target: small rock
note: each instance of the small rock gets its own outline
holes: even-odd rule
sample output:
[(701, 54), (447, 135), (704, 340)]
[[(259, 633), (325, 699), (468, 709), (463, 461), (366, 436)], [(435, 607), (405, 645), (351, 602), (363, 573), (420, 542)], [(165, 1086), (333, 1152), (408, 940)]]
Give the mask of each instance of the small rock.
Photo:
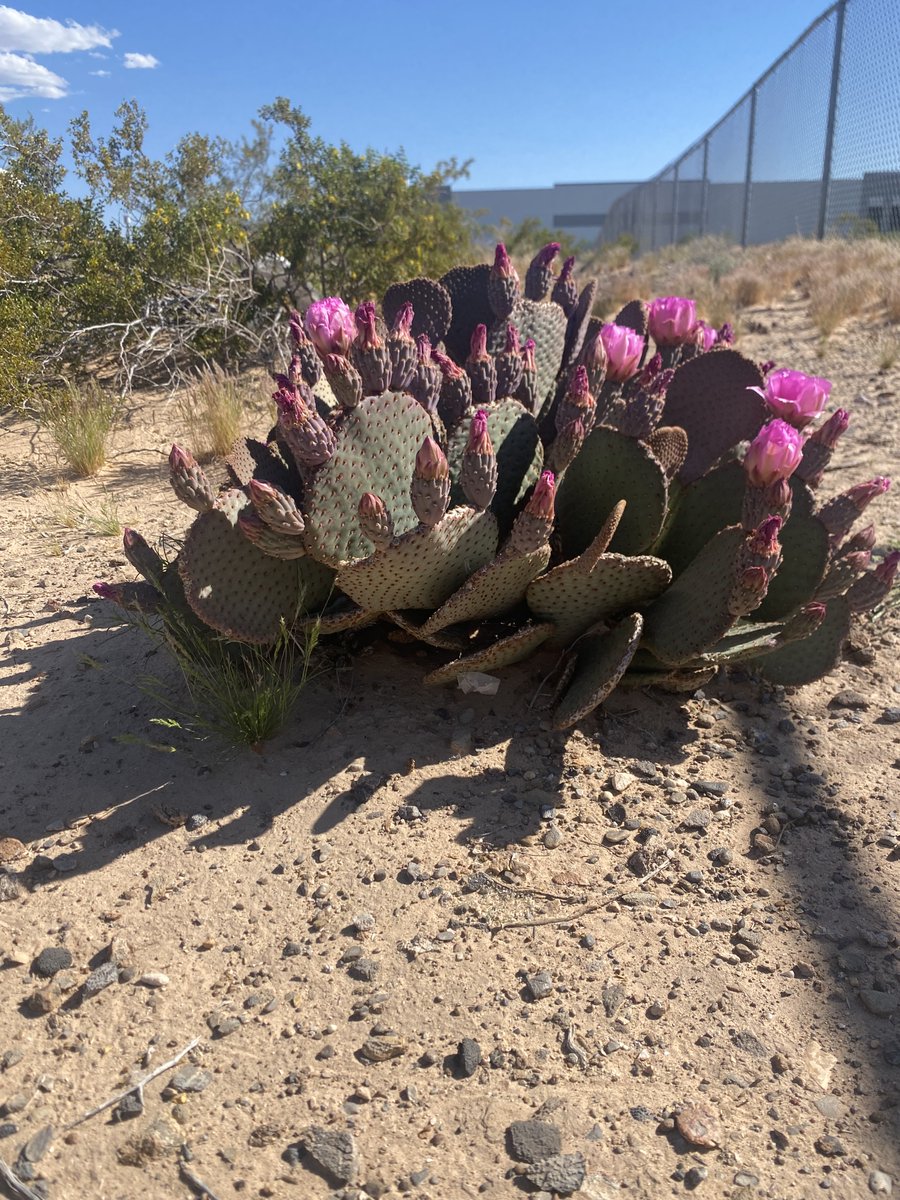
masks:
[(708, 1106), (700, 1104), (689, 1104), (678, 1113), (675, 1119), (676, 1129), (689, 1144), (702, 1148), (712, 1148), (721, 1144), (721, 1130), (716, 1113)]
[(863, 710), (869, 708), (869, 702), (865, 696), (857, 691), (849, 689), (845, 689), (833, 696), (829, 704), (834, 707), (858, 710)]
[(97, 967), (85, 980), (82, 990), (85, 998), (91, 998), (112, 984), (118, 982), (118, 968), (114, 963), (106, 962)]
[(814, 1143), (816, 1150), (822, 1155), (826, 1157), (835, 1157), (846, 1155), (846, 1150), (842, 1142), (836, 1136), (829, 1134), (823, 1134)]
[(141, 1091), (137, 1089), (124, 1096), (112, 1110), (112, 1118), (114, 1122), (122, 1122), (133, 1119), (141, 1115), (145, 1111)]
[(827, 1119), (834, 1120), (838, 1120), (844, 1117), (847, 1112), (846, 1106), (836, 1097), (831, 1095), (825, 1095), (815, 1099), (814, 1104), (818, 1111)]
[(735, 1047), (756, 1057), (765, 1058), (768, 1052), (762, 1042), (753, 1034), (749, 1031), (735, 1031), (731, 1036), (731, 1040)]
[(348, 968), (348, 974), (353, 978), (362, 982), (372, 982), (376, 979), (379, 969), (379, 965), (375, 960), (367, 958), (361, 957), (356, 960), (351, 962)]
[(285, 945), (282, 951), (282, 957), (285, 958), (300, 956), (304, 954), (305, 950), (304, 946), (300, 943), (293, 941), (288, 941)]
[(107, 960), (120, 968), (125, 968), (131, 966), (134, 960), (134, 952), (130, 944), (122, 935), (118, 934), (112, 938), (107, 949)]
[(424, 819), (421, 811), (417, 806), (411, 805), (402, 805), (397, 808), (395, 815), (397, 820), (409, 823), (419, 821)]
[(26, 997), (24, 1002), (27, 1010), (37, 1015), (44, 1015), (53, 1011), (61, 1002), (64, 994), (58, 983), (54, 980), (43, 988), (35, 990)]
[(859, 992), (859, 998), (867, 1010), (874, 1015), (881, 1017), (891, 1017), (898, 1009), (898, 999), (895, 994), (875, 990), (874, 988), (862, 988)]
[(0, 1140), (15, 1135), (18, 1131), (18, 1126), (11, 1122), (0, 1123)]
[(54, 1133), (53, 1127), (48, 1125), (42, 1128), (27, 1141), (21, 1152), (20, 1158), (31, 1163), (37, 1163), (44, 1156), (52, 1141)]
[(368, 1038), (358, 1052), (359, 1056), (367, 1061), (375, 1063), (386, 1061), (401, 1056), (407, 1052), (409, 1046), (398, 1034), (382, 1034), (380, 1035), (373, 1035)]
[(205, 814), (200, 813), (196, 813), (188, 816), (184, 827), (189, 831), (193, 832), (199, 829), (208, 823), (209, 819)]
[(184, 1140), (184, 1133), (179, 1125), (167, 1117), (161, 1117), (156, 1120), (141, 1134), (132, 1139), (119, 1149), (118, 1154), (119, 1161), (125, 1165), (142, 1166), (148, 1162), (167, 1157), (175, 1153)]
[(16, 1049), (11, 1049), (4, 1052), (0, 1058), (0, 1070), (6, 1071), (17, 1065), (23, 1060), (25, 1054), (21, 1051)]
[(458, 1074), (465, 1079), (473, 1075), (482, 1061), (482, 1050), (479, 1043), (473, 1039), (466, 1037), (459, 1044), (456, 1056), (456, 1065)]
[(7, 1117), (23, 1111), (27, 1107), (30, 1097), (24, 1093), (16, 1093), (0, 1105), (0, 1117)]
[(357, 933), (363, 933), (368, 932), (375, 928), (376, 922), (375, 916), (371, 913), (367, 912), (360, 912), (353, 916), (350, 923)]
[(0, 863), (4, 863), (15, 860), (24, 856), (26, 852), (26, 847), (19, 839), (12, 837), (4, 837), (0, 839)]
[(214, 1080), (211, 1072), (192, 1065), (189, 1065), (178, 1069), (168, 1084), (168, 1088), (176, 1092), (182, 1093), (186, 1092), (195, 1093), (201, 1092)]
[(526, 977), (526, 991), (529, 999), (535, 1001), (545, 998), (553, 992), (553, 978), (547, 969)]
[(580, 1152), (570, 1154), (557, 1154), (534, 1163), (527, 1168), (525, 1173), (527, 1178), (540, 1189), (566, 1196), (578, 1191), (584, 1182), (586, 1175), (585, 1159)]
[(44, 949), (39, 953), (34, 962), (32, 968), (33, 973), (45, 978), (50, 979), (60, 971), (70, 968), (74, 962), (70, 951), (66, 948), (61, 946), (52, 946)]
[(601, 993), (601, 1001), (606, 1015), (608, 1019), (612, 1019), (625, 1002), (625, 995), (624, 988), (619, 984), (611, 984), (604, 987)]
[(758, 1187), (760, 1181), (758, 1176), (746, 1171), (738, 1171), (735, 1175), (733, 1181), (736, 1186), (747, 1188), (754, 1188)]
[(874, 1170), (869, 1174), (868, 1181), (868, 1185), (871, 1192), (875, 1194), (891, 1195), (893, 1190), (893, 1178), (888, 1174), (878, 1170)]
[(169, 977), (163, 973), (159, 972), (145, 972), (134, 981), (139, 985), (154, 989), (165, 987), (170, 983)]
[(300, 1143), (306, 1154), (326, 1176), (342, 1185), (348, 1184), (356, 1177), (359, 1167), (356, 1145), (353, 1136), (349, 1132), (333, 1130), (317, 1126), (311, 1126), (301, 1136)]
[(551, 849), (557, 848), (563, 840), (561, 830), (553, 824), (545, 833), (543, 837), (543, 843), (546, 848)]
[(562, 1136), (558, 1127), (552, 1123), (535, 1120), (523, 1120), (514, 1122), (507, 1128), (507, 1137), (508, 1151), (511, 1157), (520, 1162), (534, 1163), (560, 1154), (562, 1149)]
[(806, 1073), (824, 1092), (829, 1088), (832, 1073), (837, 1063), (837, 1057), (828, 1052), (816, 1041), (811, 1040), (804, 1053), (803, 1065)]
[(712, 814), (710, 808), (698, 807), (691, 810), (683, 820), (683, 824), (686, 829), (704, 831), (708, 828), (712, 820)]
[(702, 1165), (691, 1167), (686, 1173), (684, 1177), (684, 1182), (687, 1189), (692, 1190), (696, 1189), (708, 1176), (708, 1168)]
[(617, 772), (613, 775), (609, 785), (611, 790), (616, 794), (620, 794), (626, 791), (634, 781), (635, 777), (630, 773), (626, 771)]

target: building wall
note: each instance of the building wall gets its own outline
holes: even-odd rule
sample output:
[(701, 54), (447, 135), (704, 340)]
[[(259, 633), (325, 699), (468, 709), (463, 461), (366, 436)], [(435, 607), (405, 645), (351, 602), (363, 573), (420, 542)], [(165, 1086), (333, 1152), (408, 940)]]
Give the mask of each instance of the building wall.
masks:
[(548, 229), (562, 231), (582, 241), (595, 242), (601, 234), (606, 213), (617, 198), (636, 185), (631, 182), (557, 184), (547, 188), (478, 190), (452, 189), (451, 201), (477, 215), (488, 239), (493, 231), (505, 221), (516, 225), (527, 219), (537, 219)]

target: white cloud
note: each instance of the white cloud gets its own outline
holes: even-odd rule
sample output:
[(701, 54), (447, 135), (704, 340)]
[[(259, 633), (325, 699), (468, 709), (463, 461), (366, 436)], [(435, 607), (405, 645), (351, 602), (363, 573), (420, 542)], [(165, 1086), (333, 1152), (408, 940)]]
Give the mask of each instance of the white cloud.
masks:
[(69, 93), (67, 81), (26, 55), (12, 53), (6, 50), (0, 50), (0, 103), (5, 103), (14, 99), (32, 96), (50, 99), (61, 99)]
[(135, 53), (125, 53), (123, 60), (126, 69), (152, 69), (160, 65), (158, 60), (151, 54)]
[(119, 35), (116, 30), (107, 30), (95, 25), (85, 26), (72, 21), (63, 23), (51, 18), (41, 18), (5, 5), (0, 5), (0, 50), (41, 54), (91, 50), (97, 47), (111, 47), (111, 40)]
[(99, 69), (94, 71), (89, 72), (90, 75), (96, 77), (109, 77), (112, 73), (108, 70), (103, 69)]

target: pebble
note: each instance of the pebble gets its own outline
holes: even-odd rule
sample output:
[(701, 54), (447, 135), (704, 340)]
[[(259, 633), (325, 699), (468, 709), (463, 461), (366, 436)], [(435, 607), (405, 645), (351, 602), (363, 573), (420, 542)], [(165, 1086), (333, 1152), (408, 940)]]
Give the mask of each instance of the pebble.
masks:
[(0, 1123), (0, 1140), (15, 1135), (18, 1131), (18, 1126), (11, 1122)]
[(517, 1161), (531, 1163), (558, 1155), (562, 1149), (562, 1136), (558, 1127), (551, 1123), (538, 1120), (520, 1120), (512, 1123), (507, 1130), (507, 1142), (509, 1155)]
[(106, 962), (97, 967), (87, 978), (83, 985), (83, 995), (87, 998), (91, 998), (112, 984), (118, 982), (118, 968), (114, 963)]
[(892, 724), (900, 722), (900, 707), (888, 707), (882, 713), (882, 722)]
[(549, 849), (555, 849), (560, 845), (563, 839), (561, 831), (557, 826), (553, 825), (545, 833), (543, 839), (544, 846)]
[(526, 977), (526, 990), (529, 999), (535, 1001), (545, 998), (552, 993), (554, 986), (552, 976), (547, 969)]
[(829, 704), (834, 707), (841, 708), (863, 710), (869, 708), (869, 702), (863, 694), (857, 691), (849, 689), (845, 689), (834, 695)]
[(27, 1107), (30, 1097), (24, 1093), (16, 1093), (5, 1101), (0, 1107), (0, 1117), (7, 1117), (23, 1111)]
[(830, 1095), (815, 1098), (814, 1104), (817, 1109), (826, 1119), (835, 1120), (840, 1120), (845, 1116), (847, 1111), (846, 1107), (837, 1097)]
[(879, 991), (872, 988), (861, 988), (859, 992), (859, 998), (866, 1009), (874, 1015), (881, 1017), (891, 1017), (898, 1009), (898, 999), (895, 994)]
[(112, 1110), (112, 1121), (119, 1122), (129, 1120), (141, 1115), (144, 1110), (143, 1100), (139, 1091), (135, 1090), (124, 1096)]
[(525, 1172), (526, 1177), (538, 1188), (564, 1196), (572, 1194), (580, 1189), (586, 1177), (586, 1168), (584, 1156), (580, 1153), (557, 1154), (529, 1165)]
[(684, 1179), (685, 1186), (690, 1190), (697, 1188), (708, 1176), (708, 1168), (701, 1166), (692, 1166), (685, 1174)]
[(134, 981), (139, 985), (154, 989), (165, 987), (170, 983), (170, 979), (166, 974), (159, 972), (145, 972)]
[(893, 1190), (893, 1178), (888, 1174), (879, 1170), (874, 1170), (869, 1173), (868, 1182), (869, 1189), (873, 1194), (891, 1195)]
[(19, 839), (11, 837), (0, 838), (0, 863), (13, 861), (23, 856), (26, 852), (26, 847)]
[(482, 1060), (482, 1050), (480, 1044), (473, 1039), (466, 1037), (459, 1044), (456, 1056), (456, 1066), (459, 1077), (468, 1078), (474, 1075)]
[(624, 988), (619, 984), (612, 984), (604, 987), (601, 993), (601, 1001), (606, 1015), (608, 1019), (612, 1019), (625, 1002), (625, 995)]
[(19, 1158), (31, 1163), (37, 1163), (44, 1155), (52, 1142), (54, 1131), (53, 1126), (47, 1125), (34, 1134), (25, 1144)]
[(208, 823), (209, 819), (205, 814), (199, 813), (188, 815), (185, 825), (186, 830), (191, 831), (195, 831)]
[(58, 946), (52, 946), (44, 949), (37, 956), (32, 967), (33, 973), (45, 978), (50, 979), (60, 971), (70, 968), (74, 961), (71, 953), (66, 947)]
[(340, 1184), (347, 1185), (356, 1177), (359, 1167), (356, 1145), (352, 1133), (328, 1129), (318, 1126), (312, 1126), (302, 1133), (299, 1145), (320, 1169)]
[(836, 1136), (829, 1134), (823, 1134), (814, 1143), (817, 1151), (822, 1155), (826, 1157), (838, 1157), (846, 1154), (846, 1150), (842, 1142)]
[(722, 1136), (717, 1114), (708, 1106), (700, 1104), (688, 1104), (676, 1115), (675, 1126), (684, 1139), (692, 1145), (702, 1148), (712, 1148), (721, 1144)]
[(179, 1069), (169, 1082), (168, 1088), (176, 1092), (200, 1093), (214, 1080), (211, 1072), (192, 1065), (188, 1065)]
[(736, 1186), (748, 1188), (754, 1188), (758, 1187), (760, 1180), (758, 1176), (746, 1171), (738, 1171), (734, 1177), (733, 1182)]
[(712, 818), (712, 814), (709, 808), (699, 807), (691, 810), (684, 819), (682, 823), (687, 830), (694, 830), (705, 831), (711, 822)]
[(361, 912), (354, 915), (351, 920), (351, 924), (358, 933), (368, 932), (375, 928), (376, 922), (375, 916), (369, 912)]
[(373, 1063), (386, 1061), (401, 1056), (407, 1052), (409, 1046), (399, 1035), (391, 1033), (372, 1035), (365, 1041), (358, 1053), (365, 1060)]
[(379, 968), (379, 964), (375, 960), (361, 957), (356, 960), (351, 962), (348, 968), (348, 972), (351, 977), (361, 982), (372, 982), (376, 979)]

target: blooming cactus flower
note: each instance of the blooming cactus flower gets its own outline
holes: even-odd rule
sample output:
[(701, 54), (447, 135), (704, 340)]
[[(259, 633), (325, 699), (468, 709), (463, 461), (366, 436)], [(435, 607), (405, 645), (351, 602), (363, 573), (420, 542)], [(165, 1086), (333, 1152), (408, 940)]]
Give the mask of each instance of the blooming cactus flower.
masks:
[(671, 296), (654, 299), (649, 306), (649, 330), (657, 345), (680, 345), (691, 340), (697, 323), (696, 305), (695, 301), (684, 297)]
[(718, 342), (719, 338), (718, 332), (712, 327), (705, 322), (701, 320), (697, 324), (692, 334), (693, 339), (697, 347), (700, 352), (707, 352), (713, 348)]
[(766, 487), (778, 481), (787, 479), (794, 471), (802, 459), (803, 439), (799, 431), (785, 421), (776, 419), (764, 426), (751, 443), (744, 460), (744, 466), (749, 482), (756, 487)]
[(644, 337), (628, 327), (611, 323), (601, 326), (600, 334), (607, 356), (607, 379), (614, 381), (622, 381), (631, 377), (637, 369), (645, 348), (645, 341)]
[(808, 376), (801, 372), (788, 369), (781, 369), (768, 375), (764, 389), (756, 387), (751, 389), (761, 395), (775, 415), (799, 429), (805, 428), (824, 408), (831, 392), (831, 382), (824, 378)]
[(346, 355), (357, 333), (356, 323), (352, 312), (347, 304), (338, 297), (328, 297), (310, 304), (305, 314), (305, 327), (316, 348), (322, 355), (333, 353)]

